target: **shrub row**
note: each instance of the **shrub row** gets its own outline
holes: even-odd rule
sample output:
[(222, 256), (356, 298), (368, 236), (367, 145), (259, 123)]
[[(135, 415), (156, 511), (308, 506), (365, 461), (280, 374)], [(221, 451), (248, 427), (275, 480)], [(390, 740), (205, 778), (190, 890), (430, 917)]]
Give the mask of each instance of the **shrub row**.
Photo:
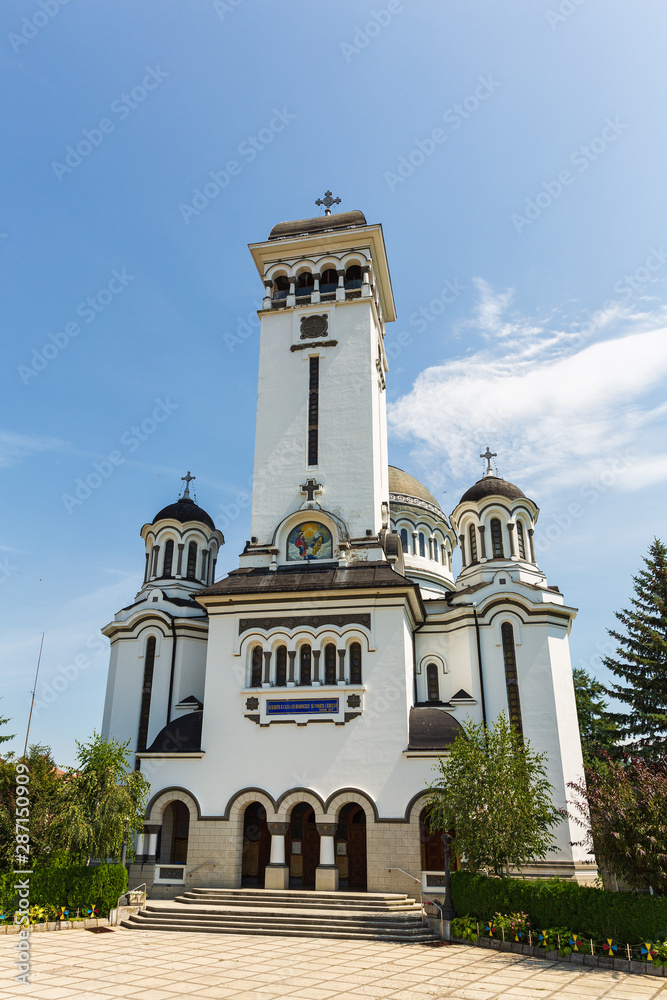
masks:
[(451, 884), (453, 905), (458, 916), (473, 916), (480, 921), (487, 921), (496, 913), (511, 913), (524, 910), (529, 915), (533, 928), (575, 927), (580, 934), (597, 939), (611, 938), (622, 941), (654, 940), (658, 935), (667, 935), (667, 897), (608, 892), (557, 879), (534, 881), (511, 878), (492, 878), (465, 871), (452, 872)]
[(30, 876), (10, 873), (0, 873), (0, 907), (6, 919), (19, 908), (19, 897), (16, 884), (24, 879), (29, 879), (29, 901), (31, 906), (50, 907), (66, 907), (73, 911), (95, 907), (99, 908), (100, 915), (107, 915), (127, 888), (127, 870), (121, 865), (104, 864), (97, 866), (82, 866), (38, 868)]

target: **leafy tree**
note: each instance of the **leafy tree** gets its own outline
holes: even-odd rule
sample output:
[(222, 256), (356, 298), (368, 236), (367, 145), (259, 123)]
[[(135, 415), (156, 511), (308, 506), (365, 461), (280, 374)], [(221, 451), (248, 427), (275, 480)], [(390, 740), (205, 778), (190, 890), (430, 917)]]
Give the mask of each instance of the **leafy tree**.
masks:
[[(56, 805), (59, 776), (50, 748), (44, 746), (30, 745), (27, 756), (19, 759), (29, 766), (29, 816), (21, 817), (28, 826), (30, 863), (34, 866), (46, 861), (53, 862), (56, 853), (55, 842), (57, 838), (58, 814)], [(10, 869), (14, 867), (16, 843), (15, 836), (17, 778), (16, 765), (18, 761), (11, 752), (0, 763), (0, 869)]]
[(608, 704), (604, 697), (606, 688), (583, 669), (578, 668), (573, 671), (574, 688), (584, 764), (588, 766), (603, 753), (614, 751), (618, 738), (618, 728), (616, 723), (607, 712)]
[(615, 761), (607, 754), (603, 761), (596, 761), (594, 767), (586, 769), (586, 783), (573, 784), (576, 819), (586, 829), (583, 843), (594, 848), (598, 864), (625, 880), (633, 888), (644, 889), (650, 886), (659, 894), (667, 895), (667, 757), (652, 762), (635, 756)]
[(551, 829), (562, 817), (552, 804), (552, 789), (546, 777), (545, 756), (532, 750), (502, 713), (492, 726), (468, 723), (457, 736), (447, 759), (440, 758), (436, 766), (440, 776), (433, 784), (429, 805), (430, 828), (448, 831), (454, 828), (456, 849), (472, 871), (488, 867), (498, 874), (509, 874), (510, 866), (519, 866), (531, 860), (543, 859), (553, 847)]
[(92, 859), (120, 858), (122, 846), (130, 833), (142, 826), (143, 814), (150, 786), (145, 777), (138, 771), (129, 768), (129, 740), (123, 744), (112, 738), (106, 741), (95, 731), (92, 739), (88, 744), (78, 742), (77, 767), (68, 771), (59, 785), (60, 844), (70, 852), (72, 860), (82, 860), (87, 863)]
[(619, 738), (631, 741), (633, 754), (647, 758), (656, 758), (667, 753), (667, 548), (655, 538), (644, 561), (645, 567), (633, 578), (635, 595), (631, 600), (631, 609), (614, 613), (626, 630), (627, 636), (609, 629), (609, 634), (618, 644), (615, 657), (606, 657), (602, 660), (607, 668), (626, 683), (612, 685), (612, 695), (627, 707), (625, 712), (610, 713), (610, 717), (618, 726)]
[[(0, 743), (7, 742), (14, 738), (15, 734), (6, 735), (4, 734), (0, 734)], [(8, 717), (0, 717), (0, 726), (6, 725), (10, 720)]]

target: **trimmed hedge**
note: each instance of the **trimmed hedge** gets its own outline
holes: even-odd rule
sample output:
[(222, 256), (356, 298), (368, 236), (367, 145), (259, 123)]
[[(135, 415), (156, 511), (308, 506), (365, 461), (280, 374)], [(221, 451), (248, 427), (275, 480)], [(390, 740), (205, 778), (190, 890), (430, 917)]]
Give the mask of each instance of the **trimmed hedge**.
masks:
[(464, 871), (452, 872), (451, 881), (452, 901), (458, 916), (471, 915), (481, 921), (490, 919), (494, 913), (510, 913), (522, 911), (528, 912), (533, 929), (556, 927), (571, 927), (579, 934), (596, 939), (612, 938), (623, 941), (655, 940), (657, 935), (667, 935), (667, 897), (610, 892), (556, 879), (536, 881), (512, 878), (493, 878)]
[(31, 906), (67, 907), (74, 912), (78, 909), (83, 911), (90, 906), (98, 907), (101, 915), (107, 915), (127, 888), (128, 878), (127, 870), (122, 865), (104, 864), (97, 866), (47, 867), (35, 870), (32, 875), (0, 873), (0, 907), (5, 915), (10, 916), (18, 909), (19, 897), (15, 885), (24, 878), (29, 878), (30, 893), (29, 900)]

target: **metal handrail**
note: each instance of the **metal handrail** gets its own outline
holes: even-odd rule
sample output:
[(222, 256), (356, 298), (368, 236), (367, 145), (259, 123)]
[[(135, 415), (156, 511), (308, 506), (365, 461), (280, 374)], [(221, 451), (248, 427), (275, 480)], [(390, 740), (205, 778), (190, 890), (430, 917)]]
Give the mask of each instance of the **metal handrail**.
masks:
[(441, 939), (443, 932), (443, 911), (442, 904), (433, 899), (425, 893), (423, 891), (421, 880), (412, 875), (404, 870), (397, 867), (387, 867), (386, 870), (390, 871), (394, 870), (402, 873), (420, 885), (420, 894), (421, 916), (422, 924), (424, 921), (424, 898), (437, 907), (440, 913), (441, 931)]
[(195, 871), (204, 866), (210, 864), (215, 864), (216, 862), (212, 859), (201, 863), (191, 869), (187, 870), (186, 874), (191, 875)]
[(127, 896), (129, 897), (131, 893), (134, 893), (143, 888), (144, 896), (144, 904), (146, 900), (147, 890), (147, 883), (145, 882), (132, 889), (128, 889), (118, 898), (113, 926), (117, 926), (118, 922), (120, 905), (120, 900)]

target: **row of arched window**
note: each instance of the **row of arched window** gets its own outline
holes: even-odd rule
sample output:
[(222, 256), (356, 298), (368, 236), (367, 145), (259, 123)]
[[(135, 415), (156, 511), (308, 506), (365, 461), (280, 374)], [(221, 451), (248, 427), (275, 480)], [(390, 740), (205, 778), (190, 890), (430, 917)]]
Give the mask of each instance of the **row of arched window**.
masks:
[[(503, 538), (502, 524), (499, 518), (492, 518), (490, 522), (490, 554), (487, 550), (485, 534), (485, 526), (469, 525), (467, 535), (460, 535), (460, 541), (464, 566), (479, 562), (480, 553), (482, 558), (505, 558), (505, 549)], [(518, 518), (514, 525), (507, 525), (510, 531), (511, 555), (518, 555), (519, 559), (533, 561), (532, 550), (529, 555), (529, 542), (522, 521)], [(516, 551), (514, 544), (512, 532), (515, 526), (516, 532)]]
[(273, 283), (272, 296), (274, 300), (285, 299), (290, 293), (291, 285), (297, 298), (308, 296), (315, 291), (319, 291), (323, 295), (336, 292), (339, 287), (349, 291), (361, 288), (363, 276), (361, 266), (355, 264), (340, 272), (332, 268), (327, 269), (320, 275), (314, 275), (309, 271), (302, 272), (295, 280), (283, 275), (276, 278)]
[(187, 548), (187, 552), (184, 552), (184, 545), (180, 544), (176, 553), (174, 540), (168, 539), (164, 546), (164, 552), (160, 561), (160, 545), (154, 545), (151, 550), (146, 556), (146, 569), (144, 583), (151, 579), (172, 579), (177, 576), (187, 580), (209, 582), (213, 577), (216, 559), (210, 549), (200, 549), (195, 541), (190, 541)]
[(419, 556), (440, 563), (447, 568), (451, 568), (451, 556), (446, 546), (440, 537), (435, 535), (426, 535), (425, 531), (410, 532), (404, 527), (399, 530), (404, 554)]
[(362, 684), (362, 648), (360, 642), (353, 642), (346, 648), (338, 648), (333, 642), (328, 642), (320, 649), (313, 649), (309, 643), (302, 643), (297, 650), (288, 650), (284, 644), (272, 650), (265, 650), (259, 645), (253, 646), (250, 657), (250, 687), (261, 687), (266, 684), (277, 687), (283, 687), (288, 685), (309, 686), (315, 684), (332, 686), (345, 683)]

